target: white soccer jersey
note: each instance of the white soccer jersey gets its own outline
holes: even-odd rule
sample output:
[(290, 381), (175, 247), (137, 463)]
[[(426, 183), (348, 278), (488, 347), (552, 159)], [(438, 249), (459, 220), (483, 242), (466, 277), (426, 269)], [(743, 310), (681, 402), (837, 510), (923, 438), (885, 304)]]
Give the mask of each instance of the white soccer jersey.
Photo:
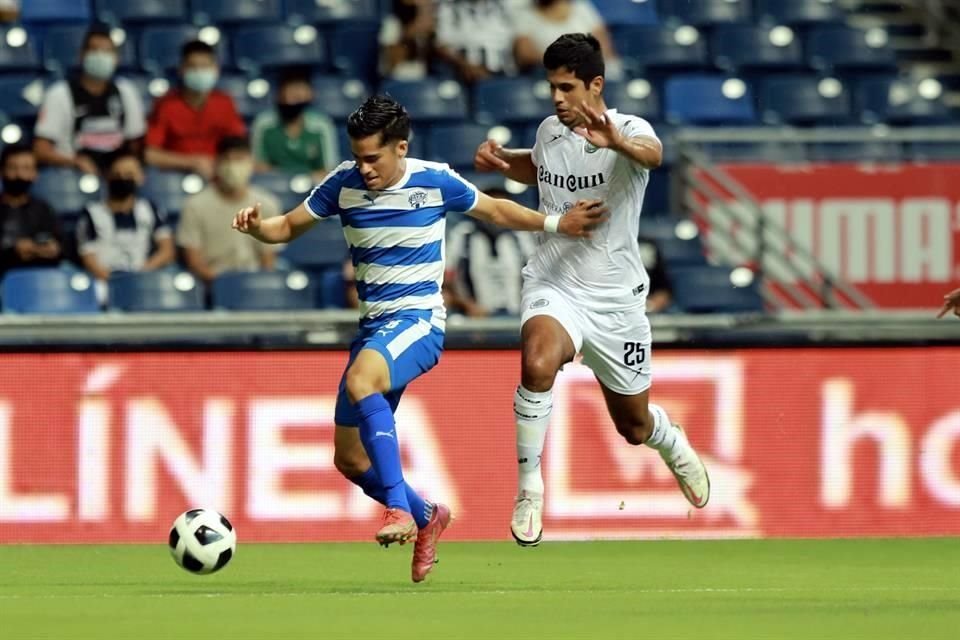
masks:
[[(576, 239), (556, 234), (541, 234), (539, 247), (522, 272), (526, 283), (546, 283), (575, 298), (586, 300), (593, 310), (616, 309), (644, 304), (649, 280), (641, 260), (638, 242), (639, 222), (649, 171), (615, 151), (596, 147), (561, 123), (556, 116), (550, 116), (539, 126), (532, 156), (537, 172), (541, 211), (548, 215), (562, 215), (579, 200), (600, 199), (609, 209), (609, 220), (588, 239)], [(657, 138), (652, 126), (641, 118), (607, 110), (607, 117), (612, 118), (625, 137), (646, 136)]]

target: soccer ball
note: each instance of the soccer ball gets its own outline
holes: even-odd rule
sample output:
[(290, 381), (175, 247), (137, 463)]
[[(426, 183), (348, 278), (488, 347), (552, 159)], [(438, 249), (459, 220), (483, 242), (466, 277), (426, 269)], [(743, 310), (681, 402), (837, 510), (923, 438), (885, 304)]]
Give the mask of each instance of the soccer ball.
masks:
[(223, 568), (233, 557), (236, 547), (236, 533), (231, 523), (221, 514), (211, 509), (192, 509), (180, 515), (175, 521), (170, 531), (168, 542), (171, 554), (176, 563), (184, 569), (195, 574), (210, 574)]

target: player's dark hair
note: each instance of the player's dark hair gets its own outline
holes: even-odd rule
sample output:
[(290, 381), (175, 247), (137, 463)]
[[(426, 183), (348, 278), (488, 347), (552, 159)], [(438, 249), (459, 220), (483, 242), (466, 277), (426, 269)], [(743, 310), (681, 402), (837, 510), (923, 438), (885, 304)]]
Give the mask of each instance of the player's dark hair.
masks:
[(403, 106), (391, 97), (384, 95), (378, 95), (369, 98), (347, 118), (347, 134), (353, 139), (361, 139), (380, 133), (382, 145), (409, 139), (411, 126), (409, 116)]
[(113, 168), (114, 165), (123, 159), (132, 158), (140, 162), (142, 162), (140, 155), (133, 150), (133, 148), (128, 145), (124, 144), (107, 156), (106, 161), (104, 165), (108, 171)]
[(89, 27), (84, 36), (82, 44), (81, 51), (86, 51), (89, 47), (92, 40), (99, 37), (105, 38), (113, 42), (111, 35), (110, 27), (103, 23), (94, 23)]
[(593, 35), (584, 33), (571, 33), (562, 35), (547, 48), (543, 56), (543, 65), (549, 71), (553, 71), (563, 67), (570, 71), (574, 76), (588, 85), (596, 77), (605, 77), (605, 65), (599, 41)]
[(183, 45), (181, 49), (181, 53), (180, 57), (181, 63), (186, 61), (188, 57), (194, 54), (201, 54), (208, 55), (216, 59), (216, 52), (213, 46), (200, 40), (190, 40)]
[(3, 147), (2, 152), (0, 152), (0, 169), (5, 168), (9, 159), (16, 155), (25, 154), (34, 155), (32, 146), (28, 143), (22, 142), (11, 144), (9, 144)]
[(228, 136), (221, 139), (218, 143), (216, 149), (217, 156), (222, 156), (232, 151), (244, 151), (249, 152), (251, 149), (249, 141), (246, 137), (238, 136)]
[(309, 70), (302, 66), (292, 66), (281, 69), (277, 77), (277, 85), (278, 91), (291, 84), (295, 84), (304, 83), (310, 86), (311, 80)]

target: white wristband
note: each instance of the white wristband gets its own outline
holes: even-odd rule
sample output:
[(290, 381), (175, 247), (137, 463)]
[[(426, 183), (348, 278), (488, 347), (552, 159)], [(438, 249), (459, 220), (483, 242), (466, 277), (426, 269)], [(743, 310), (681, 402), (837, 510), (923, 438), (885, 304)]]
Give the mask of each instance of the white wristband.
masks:
[(557, 233), (559, 226), (560, 222), (560, 218), (559, 214), (554, 216), (545, 216), (544, 221), (544, 231), (548, 233)]

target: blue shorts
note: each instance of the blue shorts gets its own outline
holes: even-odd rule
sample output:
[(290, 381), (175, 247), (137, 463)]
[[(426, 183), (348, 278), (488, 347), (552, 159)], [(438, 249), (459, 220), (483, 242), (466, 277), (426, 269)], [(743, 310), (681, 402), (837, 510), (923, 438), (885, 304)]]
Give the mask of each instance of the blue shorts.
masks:
[(346, 372), (362, 349), (373, 349), (380, 353), (386, 361), (389, 369), (391, 388), (384, 396), (394, 412), (407, 385), (421, 375), (433, 368), (438, 362), (443, 349), (444, 333), (419, 314), (393, 314), (389, 319), (364, 323), (351, 344), (349, 360), (340, 381), (335, 410), (335, 424), (341, 426), (358, 426), (359, 417), (346, 392)]

